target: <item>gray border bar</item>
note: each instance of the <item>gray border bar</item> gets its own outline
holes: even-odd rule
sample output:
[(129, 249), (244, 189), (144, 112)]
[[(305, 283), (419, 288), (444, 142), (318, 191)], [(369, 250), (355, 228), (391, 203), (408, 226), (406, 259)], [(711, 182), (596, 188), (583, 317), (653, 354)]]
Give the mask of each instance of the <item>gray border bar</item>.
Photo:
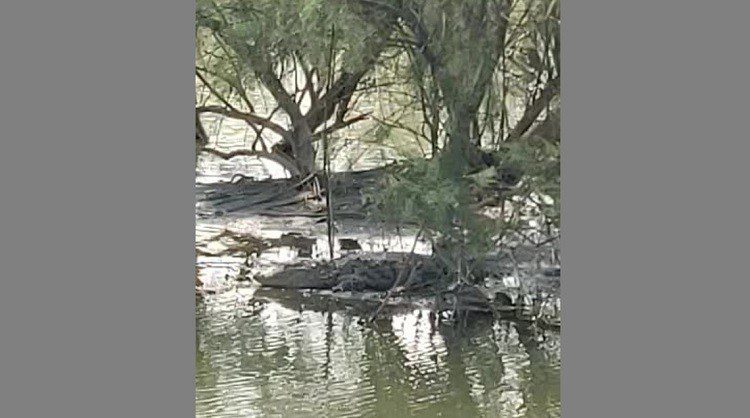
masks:
[[(8, 3), (0, 9), (0, 196), (0, 415), (14, 417), (190, 417), (194, 409), (193, 208), (193, 2), (35, 1)], [(747, 129), (747, 2), (626, 1), (565, 0), (563, 6), (564, 77), (563, 138), (564, 365), (562, 389), (565, 417), (670, 417), (745, 416), (747, 385), (747, 257)]]
[(193, 122), (194, 2), (190, 1), (55, 1), (4, 2), (0, 9), (0, 190), (0, 278), (0, 417), (188, 417), (194, 415), (194, 317), (192, 279), (194, 272)]
[(746, 122), (748, 118), (748, 19), (750, 8), (748, 2), (629, 1), (563, 0), (563, 84), (562, 217), (564, 266), (563, 289), (564, 312), (562, 393), (564, 417), (713, 417), (746, 416), (749, 371), (747, 331), (749, 282), (747, 238), (750, 234), (748, 191), (750, 145)]

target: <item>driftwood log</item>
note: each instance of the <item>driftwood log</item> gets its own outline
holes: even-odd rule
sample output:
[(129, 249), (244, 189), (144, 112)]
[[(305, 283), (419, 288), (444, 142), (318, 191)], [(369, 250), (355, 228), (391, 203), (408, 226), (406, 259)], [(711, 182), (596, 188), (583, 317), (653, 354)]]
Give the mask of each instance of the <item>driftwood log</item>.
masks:
[[(197, 195), (199, 215), (207, 216), (241, 213), (245, 215), (282, 216), (297, 216), (319, 218), (325, 218), (325, 190), (320, 190), (320, 184), (327, 183), (316, 180), (315, 175), (302, 178), (256, 180), (241, 180), (237, 182), (220, 183), (197, 186)], [(368, 203), (362, 199), (368, 190), (376, 188), (385, 175), (385, 169), (381, 168), (367, 171), (334, 173), (330, 176), (334, 208), (337, 219), (361, 219), (365, 216)]]
[[(197, 186), (197, 199), (199, 203), (199, 214), (205, 217), (238, 213), (245, 215), (282, 216), (297, 216), (319, 218), (325, 218), (325, 194), (329, 192), (322, 186), (328, 184), (325, 178), (320, 173), (283, 179), (258, 180), (238, 174), (229, 182)], [(392, 166), (359, 171), (335, 172), (331, 174), (330, 185), (334, 211), (337, 219), (365, 219), (369, 203), (367, 196), (383, 184)], [(512, 188), (518, 181), (519, 174), (509, 169), (492, 168), (469, 176), (475, 180), (483, 178), (479, 183), (489, 182), (495, 185), (479, 194), (489, 194), (483, 197), (476, 197), (477, 201), (488, 199), (483, 205), (489, 204), (499, 197), (493, 195)], [(490, 176), (492, 181), (485, 177)]]

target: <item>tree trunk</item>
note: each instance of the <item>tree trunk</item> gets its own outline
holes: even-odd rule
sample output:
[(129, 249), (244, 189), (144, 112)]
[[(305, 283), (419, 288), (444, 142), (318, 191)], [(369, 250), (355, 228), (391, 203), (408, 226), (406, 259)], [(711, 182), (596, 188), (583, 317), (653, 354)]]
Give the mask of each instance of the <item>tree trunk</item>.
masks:
[(448, 110), (449, 114), (448, 129), (448, 142), (441, 156), (441, 171), (443, 176), (451, 178), (459, 178), (468, 170), (467, 145), (469, 143), (470, 127), (469, 120), (460, 109), (451, 106)]
[(467, 172), (483, 164), (482, 153), (477, 143), (472, 137), (472, 119), (466, 105), (460, 105), (448, 106), (448, 142), (441, 155), (441, 173), (447, 177), (458, 178), (462, 176)]
[(202, 123), (200, 119), (200, 114), (196, 109), (195, 122), (195, 143), (196, 149), (195, 160), (197, 164), (199, 153), (205, 149), (208, 144), (209, 140)]
[(304, 119), (293, 122), (293, 131), (291, 137), (291, 144), (293, 156), (303, 176), (315, 171), (315, 155), (312, 143), (312, 131)]

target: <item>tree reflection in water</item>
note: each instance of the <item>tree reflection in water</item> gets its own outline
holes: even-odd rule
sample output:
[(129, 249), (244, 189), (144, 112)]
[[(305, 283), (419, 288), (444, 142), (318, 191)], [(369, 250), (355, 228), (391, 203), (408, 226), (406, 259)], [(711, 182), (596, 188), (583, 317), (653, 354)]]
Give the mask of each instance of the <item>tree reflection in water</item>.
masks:
[(446, 324), (428, 311), (419, 309), (379, 320), (372, 325), (364, 325), (354, 313), (343, 310), (294, 310), (277, 303), (253, 301), (252, 296), (244, 304), (228, 303), (226, 299), (237, 297), (227, 293), (199, 300), (196, 307), (196, 416), (201, 417), (249, 416), (254, 417), (358, 416), (379, 417), (487, 416), (491, 417), (560, 416), (559, 378), (560, 362), (559, 331), (532, 332), (523, 324), (487, 318), (471, 318), (465, 327)]

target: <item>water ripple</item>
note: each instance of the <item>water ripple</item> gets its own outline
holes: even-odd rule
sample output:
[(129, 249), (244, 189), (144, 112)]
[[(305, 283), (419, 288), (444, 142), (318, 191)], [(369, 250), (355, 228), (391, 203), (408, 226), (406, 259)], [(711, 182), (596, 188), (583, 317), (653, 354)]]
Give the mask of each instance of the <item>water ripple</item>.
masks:
[(196, 417), (280, 417), (483, 416), (492, 417), (559, 416), (559, 333), (547, 332), (532, 337), (514, 323), (502, 321), (462, 331), (445, 328), (425, 311), (419, 310), (396, 316), (388, 323), (376, 329), (362, 324), (346, 312), (295, 311), (276, 303), (226, 303), (237, 295), (217, 295), (199, 301), (196, 306)]

